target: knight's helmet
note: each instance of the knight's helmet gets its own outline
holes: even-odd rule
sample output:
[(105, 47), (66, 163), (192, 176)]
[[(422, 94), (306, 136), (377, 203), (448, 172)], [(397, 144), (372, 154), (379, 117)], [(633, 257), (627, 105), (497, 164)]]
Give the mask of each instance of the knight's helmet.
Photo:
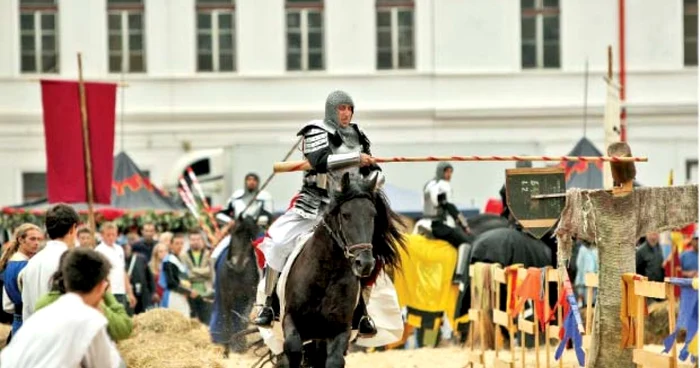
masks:
[(247, 181), (249, 178), (253, 178), (256, 180), (257, 184), (256, 188), (252, 191), (254, 192), (258, 190), (260, 185), (260, 179), (256, 172), (250, 172), (246, 174), (244, 178), (244, 190), (245, 192), (249, 192), (247, 186)]
[(445, 172), (448, 168), (454, 170), (452, 165), (450, 163), (446, 162), (441, 162), (437, 164), (436, 173), (436, 180), (444, 180), (445, 178)]
[(354, 103), (350, 95), (343, 91), (337, 90), (330, 93), (327, 98), (325, 106), (325, 121), (332, 125), (334, 128), (338, 128), (339, 124), (337, 110), (337, 106), (344, 104), (350, 105), (354, 114)]

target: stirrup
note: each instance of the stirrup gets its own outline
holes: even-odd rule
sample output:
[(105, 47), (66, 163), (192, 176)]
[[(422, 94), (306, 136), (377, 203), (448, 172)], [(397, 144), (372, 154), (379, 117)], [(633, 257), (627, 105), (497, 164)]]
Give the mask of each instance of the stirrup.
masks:
[[(255, 325), (259, 327), (267, 328), (271, 328), (274, 323), (276, 319), (275, 312), (274, 314), (274, 309), (270, 306), (263, 306), (258, 313), (256, 317), (252, 322)], [(266, 312), (272, 315), (269, 318), (269, 322), (267, 323), (262, 323), (264, 322), (259, 320), (263, 318), (263, 317)]]
[[(360, 320), (358, 324), (358, 332), (357, 336), (360, 337), (365, 338), (369, 338), (374, 337), (377, 333), (378, 332), (373, 320), (369, 317), (369, 316), (365, 315), (360, 318)], [(370, 325), (371, 331), (372, 332), (364, 332), (366, 333), (361, 332), (362, 327), (363, 323), (367, 323)]]

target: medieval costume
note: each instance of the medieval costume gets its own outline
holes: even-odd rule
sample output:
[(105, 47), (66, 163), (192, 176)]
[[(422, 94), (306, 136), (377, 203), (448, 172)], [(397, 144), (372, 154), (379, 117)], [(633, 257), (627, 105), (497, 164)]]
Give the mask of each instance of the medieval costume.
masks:
[[(257, 326), (266, 327), (271, 326), (274, 316), (272, 308), (272, 297), (278, 279), (287, 259), (292, 252), (300, 236), (310, 233), (321, 219), (330, 202), (330, 191), (339, 188), (340, 180), (345, 172), (370, 178), (376, 175), (378, 186), (382, 185), (384, 180), (381, 170), (376, 164), (360, 168), (361, 154), (370, 155), (370, 142), (358, 125), (351, 123), (344, 127), (339, 123), (338, 108), (342, 105), (349, 106), (354, 114), (354, 104), (350, 96), (342, 91), (334, 91), (327, 97), (324, 120), (312, 120), (296, 134), (303, 137), (303, 154), (313, 168), (304, 172), (303, 183), (300, 191), (294, 199), (289, 209), (272, 224), (260, 247), (264, 254), (266, 262), (265, 291), (267, 298), (265, 305), (260, 311), (254, 322)], [(362, 335), (371, 335), (377, 332), (365, 311), (358, 332)], [(364, 309), (364, 302), (361, 297), (358, 307)]]
[(0, 354), (0, 359), (3, 367), (40, 367), (44, 368), (85, 367), (100, 367), (116, 368), (124, 365), (114, 344), (110, 340), (106, 330), (107, 320), (98, 310), (87, 305), (77, 293), (67, 293), (50, 305), (36, 312), (30, 319), (26, 319), (22, 327), (12, 341)]
[(161, 270), (158, 283), (164, 290), (163, 296), (161, 302), (161, 307), (172, 309), (182, 313), (186, 318), (190, 318), (191, 312), (188, 300), (191, 291), (188, 279), (188, 271), (185, 266), (175, 254), (169, 253), (164, 259), (161, 265)]
[[(239, 216), (245, 211), (245, 215), (251, 216), (257, 220), (260, 225), (267, 225), (271, 219), (273, 211), (272, 197), (269, 192), (264, 190), (259, 192), (259, 176), (254, 173), (248, 173), (245, 177), (244, 189), (236, 190), (230, 198), (222, 211), (218, 213), (216, 217), (220, 220), (226, 223)], [(251, 178), (255, 180), (257, 184), (254, 188), (248, 188), (247, 181)], [(255, 196), (255, 201), (246, 210), (246, 208)]]
[(424, 219), (430, 221), (430, 231), (435, 238), (446, 241), (458, 249), (458, 257), (454, 280), (460, 280), (466, 268), (466, 258), (469, 252), (470, 244), (467, 234), (469, 228), (466, 220), (453, 203), (453, 193), (449, 178), (446, 175), (446, 171), (454, 169), (449, 163), (441, 162), (436, 169), (436, 176), (425, 184), (423, 189), (424, 193)]
[(3, 304), (3, 310), (13, 314), (12, 329), (11, 336), (15, 335), (22, 324), (22, 311), (23, 307), (21, 289), (19, 282), (19, 273), (25, 268), (29, 261), (29, 257), (18, 250), (9, 260), (4, 271)]

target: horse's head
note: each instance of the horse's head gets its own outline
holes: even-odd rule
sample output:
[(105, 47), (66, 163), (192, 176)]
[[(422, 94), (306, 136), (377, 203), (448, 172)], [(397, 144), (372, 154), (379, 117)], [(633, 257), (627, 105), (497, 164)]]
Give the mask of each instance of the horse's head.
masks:
[(250, 261), (254, 261), (254, 251), (252, 247), (252, 242), (259, 232), (259, 228), (254, 219), (249, 216), (239, 216), (236, 220), (236, 222), (231, 231), (229, 255), (229, 263), (235, 272), (242, 272)]
[(376, 180), (351, 180), (347, 172), (342, 178), (340, 191), (334, 193), (332, 206), (325, 216), (323, 222), (331, 236), (334, 243), (340, 246), (345, 256), (349, 261), (352, 271), (356, 276), (362, 278), (370, 276), (375, 267), (376, 260), (373, 254), (373, 239), (375, 228), (375, 220), (377, 213), (375, 206), (375, 200), (374, 189), (376, 185)]

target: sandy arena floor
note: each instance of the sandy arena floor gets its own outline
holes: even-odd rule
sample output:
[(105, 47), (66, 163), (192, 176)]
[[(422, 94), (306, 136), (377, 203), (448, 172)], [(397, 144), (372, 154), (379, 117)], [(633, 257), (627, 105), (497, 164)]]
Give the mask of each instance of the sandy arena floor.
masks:
[[(362, 353), (351, 353), (347, 358), (346, 363), (348, 367), (395, 368), (411, 368), (428, 367), (451, 368), (465, 368), (467, 361), (468, 350), (455, 347), (430, 349), (431, 348), (408, 350), (396, 350), (384, 352)], [(227, 362), (229, 368), (250, 367), (257, 359), (250, 355), (245, 355), (230, 358)], [(564, 368), (577, 367), (575, 357), (572, 351), (566, 351), (564, 355)], [(526, 367), (536, 367), (534, 352), (529, 352), (526, 359), (527, 363)], [(486, 353), (486, 367), (491, 367), (495, 356), (493, 351)], [(543, 348), (540, 354), (540, 367), (545, 367), (545, 352)], [(554, 349), (551, 349), (551, 368), (559, 367), (559, 363), (553, 360)], [(515, 367), (521, 367), (518, 362)]]

